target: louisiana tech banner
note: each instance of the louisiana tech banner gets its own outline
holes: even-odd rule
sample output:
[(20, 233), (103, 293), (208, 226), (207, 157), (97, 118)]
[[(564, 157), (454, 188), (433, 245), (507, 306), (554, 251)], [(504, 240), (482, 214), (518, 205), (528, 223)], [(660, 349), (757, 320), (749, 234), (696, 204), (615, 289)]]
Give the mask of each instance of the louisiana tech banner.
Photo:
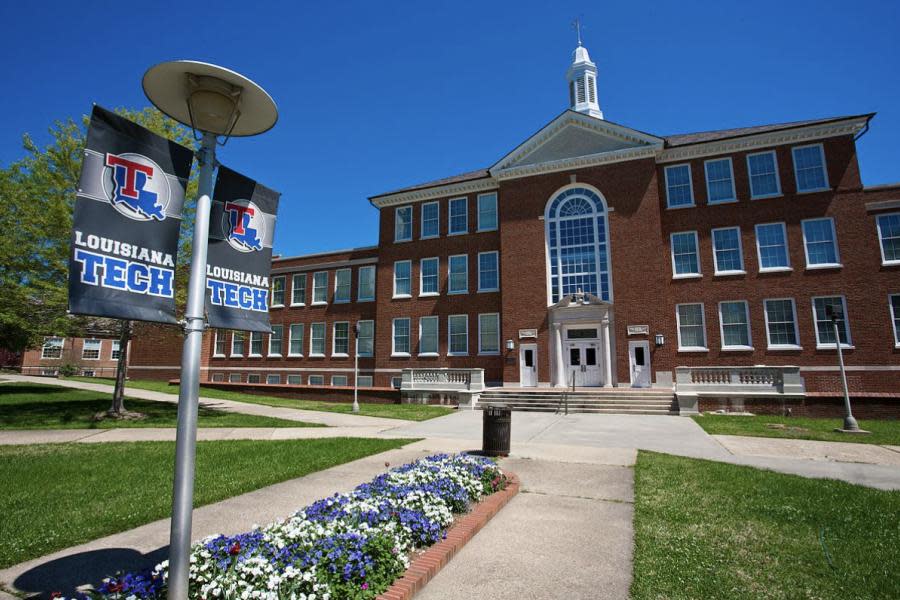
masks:
[(270, 288), (269, 281), (276, 215), (280, 194), (223, 166), (219, 166), (210, 216), (206, 304), (209, 327), (270, 333), (268, 309)]
[(78, 314), (169, 323), (175, 323), (174, 273), (184, 198), (193, 156), (192, 151), (96, 105), (92, 112), (74, 212), (69, 272), (69, 312)]

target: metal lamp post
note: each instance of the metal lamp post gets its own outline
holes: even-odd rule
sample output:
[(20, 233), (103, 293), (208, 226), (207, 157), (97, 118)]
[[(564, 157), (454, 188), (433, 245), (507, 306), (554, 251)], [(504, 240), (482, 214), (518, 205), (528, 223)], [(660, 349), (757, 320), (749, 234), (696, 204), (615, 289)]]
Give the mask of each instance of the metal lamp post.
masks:
[(198, 194), (193, 235), (192, 259), (184, 327), (185, 337), (182, 356), (177, 423), (175, 469), (169, 555), (168, 600), (186, 600), (189, 592), (189, 572), (199, 388), (200, 357), (205, 320), (206, 271), (213, 174), (216, 164), (217, 136), (251, 136), (267, 131), (277, 121), (277, 110), (270, 96), (254, 82), (234, 72), (215, 65), (192, 61), (172, 61), (154, 66), (145, 73), (142, 83), (146, 96), (161, 112), (202, 133), (201, 149), (197, 152), (199, 167)]
[(359, 355), (358, 344), (360, 329), (358, 320), (354, 325), (355, 342), (354, 345), (354, 392), (352, 410), (353, 413), (359, 413), (358, 392), (358, 361)]
[(842, 317), (839, 310), (835, 310), (834, 306), (830, 304), (826, 306), (826, 317), (831, 320), (838, 358), (843, 391), (845, 414), (843, 424), (843, 428), (838, 431), (853, 432), (862, 432), (852, 414), (848, 385), (842, 353), (840, 334), (839, 330), (838, 319)]

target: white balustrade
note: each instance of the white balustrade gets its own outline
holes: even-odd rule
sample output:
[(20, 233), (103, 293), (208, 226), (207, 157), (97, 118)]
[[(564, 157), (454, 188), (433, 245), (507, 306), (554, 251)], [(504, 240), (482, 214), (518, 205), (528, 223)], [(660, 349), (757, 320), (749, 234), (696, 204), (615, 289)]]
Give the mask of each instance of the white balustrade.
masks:
[(682, 414), (696, 414), (698, 397), (740, 398), (759, 397), (784, 398), (788, 397), (801, 398), (805, 396), (805, 385), (798, 366), (746, 366), (724, 367), (714, 366), (712, 367), (676, 367), (675, 372), (675, 391)]
[(480, 368), (409, 368), (402, 371), (401, 384), (401, 396), (404, 402), (424, 402), (433, 394), (447, 395), (456, 398), (460, 405), (474, 405), (484, 388), (484, 370)]

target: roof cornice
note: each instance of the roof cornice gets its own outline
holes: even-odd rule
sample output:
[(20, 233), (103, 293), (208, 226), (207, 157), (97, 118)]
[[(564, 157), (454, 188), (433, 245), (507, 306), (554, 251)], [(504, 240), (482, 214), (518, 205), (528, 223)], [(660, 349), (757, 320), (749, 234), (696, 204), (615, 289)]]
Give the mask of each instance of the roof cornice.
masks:
[(452, 196), (465, 195), (471, 193), (482, 192), (497, 189), (498, 183), (492, 176), (479, 179), (410, 191), (369, 199), (371, 203), (378, 208), (382, 208)]
[(662, 148), (661, 143), (656, 145), (628, 148), (571, 158), (500, 170), (495, 174), (495, 178), (500, 181), (567, 170), (584, 168), (619, 162), (655, 157)]

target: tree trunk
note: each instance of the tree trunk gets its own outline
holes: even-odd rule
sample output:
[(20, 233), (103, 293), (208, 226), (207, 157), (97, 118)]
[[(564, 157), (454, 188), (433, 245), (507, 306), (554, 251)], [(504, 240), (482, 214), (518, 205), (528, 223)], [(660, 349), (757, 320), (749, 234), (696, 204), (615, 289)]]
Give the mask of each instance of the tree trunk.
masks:
[(131, 320), (123, 320), (121, 330), (119, 341), (120, 349), (120, 355), (118, 359), (114, 391), (111, 408), (109, 412), (116, 415), (121, 415), (125, 412), (124, 401), (124, 390), (127, 373), (128, 348), (131, 335)]

